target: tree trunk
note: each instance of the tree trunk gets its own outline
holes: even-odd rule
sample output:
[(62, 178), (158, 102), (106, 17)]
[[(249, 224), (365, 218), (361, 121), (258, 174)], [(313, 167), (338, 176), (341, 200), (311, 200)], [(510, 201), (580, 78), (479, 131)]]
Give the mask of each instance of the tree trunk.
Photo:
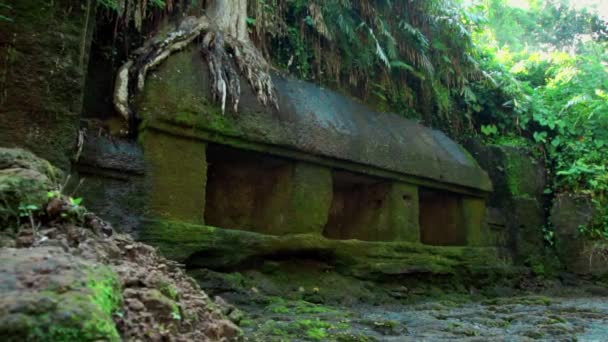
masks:
[(227, 35), (231, 36), (235, 39), (241, 42), (245, 42), (249, 41), (246, 19), (247, 19), (247, 0), (212, 0), (208, 5), (206, 11), (209, 18), (217, 27), (217, 29)]

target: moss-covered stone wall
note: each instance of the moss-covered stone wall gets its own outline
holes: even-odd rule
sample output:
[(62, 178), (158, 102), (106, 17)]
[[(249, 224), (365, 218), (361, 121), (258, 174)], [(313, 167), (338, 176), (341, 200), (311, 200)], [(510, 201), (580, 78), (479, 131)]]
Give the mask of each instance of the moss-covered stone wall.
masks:
[(493, 145), (485, 146), (476, 141), (469, 141), (465, 145), (480, 164), (489, 174), (494, 186), (494, 190), (487, 199), (488, 209), (486, 216), (487, 233), (486, 240), (496, 245), (500, 245), (511, 250), (518, 262), (526, 263), (543, 253), (543, 227), (546, 223), (545, 203), (543, 194), (546, 183), (544, 165), (530, 150), (522, 147)]
[(71, 155), (76, 142), (79, 118), (81, 111), (84, 88), (85, 70), (87, 66), (96, 2), (92, 0), (60, 0), (50, 1), (20, 0), (10, 2), (10, 10), (5, 11), (11, 20), (0, 20), (0, 145), (10, 147), (24, 147), (65, 170), (69, 169)]
[(141, 139), (146, 163), (146, 186), (148, 193), (149, 202), (147, 206), (148, 215), (168, 219), (181, 220), (186, 222), (204, 224), (205, 192), (207, 177), (206, 142), (185, 138), (151, 130), (147, 130), (141, 135)]
[(608, 264), (606, 261), (606, 251), (608, 247), (605, 242), (592, 239), (581, 232), (580, 228), (591, 225), (596, 214), (596, 209), (590, 197), (578, 194), (561, 193), (555, 197), (551, 211), (550, 220), (555, 230), (555, 234), (556, 252), (560, 260), (568, 271), (579, 274), (589, 274), (597, 276), (606, 276), (608, 273)]

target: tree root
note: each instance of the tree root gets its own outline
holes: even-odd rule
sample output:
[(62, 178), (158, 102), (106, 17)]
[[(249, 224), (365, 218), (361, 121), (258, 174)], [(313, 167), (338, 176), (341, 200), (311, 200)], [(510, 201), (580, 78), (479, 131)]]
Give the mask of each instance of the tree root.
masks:
[[(261, 103), (265, 105), (272, 105), (278, 109), (278, 101), (269, 71), (269, 65), (259, 51), (249, 40), (241, 41), (213, 28), (209, 17), (203, 16), (199, 18), (188, 17), (184, 21), (177, 30), (170, 33), (163, 39), (154, 37), (134, 52), (130, 59), (120, 67), (117, 75), (113, 97), (114, 107), (130, 124), (130, 133), (134, 133), (135, 128), (136, 114), (131, 105), (131, 101), (135, 95), (144, 89), (145, 82), (148, 71), (159, 65), (173, 53), (185, 48), (204, 34), (200, 47), (202, 56), (207, 60), (212, 80), (211, 92), (214, 99), (219, 102), (223, 113), (225, 112), (226, 102), (229, 96), (232, 100), (233, 111), (237, 112), (241, 92), (240, 79), (240, 74), (247, 80)], [(230, 54), (226, 51), (225, 47), (229, 48)]]

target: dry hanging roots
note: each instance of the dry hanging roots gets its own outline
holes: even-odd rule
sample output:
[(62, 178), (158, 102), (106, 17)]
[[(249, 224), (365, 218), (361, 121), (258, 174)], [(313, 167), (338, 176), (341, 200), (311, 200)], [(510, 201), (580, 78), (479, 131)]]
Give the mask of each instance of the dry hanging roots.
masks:
[[(143, 89), (148, 71), (159, 65), (173, 53), (182, 49), (194, 42), (196, 38), (205, 33), (201, 45), (202, 55), (207, 59), (212, 79), (212, 94), (215, 100), (220, 103), (224, 114), (227, 98), (231, 97), (234, 111), (238, 109), (241, 88), (239, 74), (246, 78), (261, 103), (265, 105), (272, 105), (278, 109), (278, 101), (272, 80), (269, 71), (269, 65), (258, 50), (249, 40), (241, 41), (230, 36), (225, 36), (220, 30), (212, 30), (209, 18), (203, 16), (199, 18), (189, 17), (184, 19), (177, 30), (170, 33), (162, 39), (154, 37), (133, 53), (132, 58), (122, 65), (117, 74), (113, 99), (115, 109), (130, 123), (136, 115), (130, 105), (131, 98)], [(225, 49), (227, 45), (230, 49), (233, 55), (228, 54)], [(233, 61), (238, 70), (233, 67)]]

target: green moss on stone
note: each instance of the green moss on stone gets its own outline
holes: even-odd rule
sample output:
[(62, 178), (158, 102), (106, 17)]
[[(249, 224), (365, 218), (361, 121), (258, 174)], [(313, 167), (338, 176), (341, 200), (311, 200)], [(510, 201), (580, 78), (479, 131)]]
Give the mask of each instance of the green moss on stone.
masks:
[(193, 60), (194, 56), (198, 57), (198, 53), (192, 53), (192, 48), (187, 48), (184, 52), (175, 54), (165, 62), (158, 73), (158, 77), (152, 77), (148, 78), (146, 86), (139, 98), (140, 108), (139, 113), (144, 120), (143, 129), (148, 126), (144, 123), (157, 121), (170, 123), (185, 128), (196, 128), (209, 129), (231, 135), (238, 135), (239, 132), (228, 114), (224, 115), (216, 104), (211, 102), (207, 87), (208, 79), (201, 59)]
[(105, 266), (99, 266), (90, 270), (90, 274), (86, 283), (86, 287), (92, 292), (90, 297), (93, 303), (108, 315), (112, 315), (122, 302), (122, 298), (120, 288), (120, 282), (116, 274), (112, 270)]
[(496, 238), (490, 236), (492, 233), (488, 229), (487, 225), (485, 225), (484, 221), (486, 210), (485, 200), (481, 198), (465, 197), (461, 201), (461, 205), (464, 225), (466, 230), (466, 238), (468, 246), (490, 246), (492, 241)]
[(499, 259), (496, 249), (476, 247), (437, 247), (408, 242), (376, 242), (353, 240), (329, 240), (317, 234), (297, 234), (281, 236), (272, 236), (243, 231), (224, 229), (181, 222), (159, 221), (147, 221), (141, 232), (141, 239), (154, 245), (166, 256), (191, 265), (216, 269), (229, 269), (273, 255), (314, 255), (332, 262), (342, 272), (365, 278), (379, 278), (419, 273), (456, 274), (495, 267), (500, 268), (507, 264)]
[(148, 210), (151, 216), (188, 221), (194, 223), (204, 223), (205, 194), (207, 174), (206, 151), (206, 144), (203, 142), (171, 135), (151, 130), (147, 130), (141, 138), (149, 177), (147, 186), (149, 190), (150, 201)]
[(111, 315), (119, 308), (121, 301), (121, 291), (119, 282), (115, 273), (105, 266), (95, 266), (84, 272), (89, 275), (83, 280), (82, 285), (77, 285), (69, 291), (62, 293), (50, 289), (33, 294), (33, 297), (21, 299), (35, 303), (39, 307), (35, 310), (25, 311), (21, 314), (11, 316), (18, 321), (10, 326), (2, 324), (2, 333), (6, 341), (66, 341), (121, 341), (120, 337)]
[(502, 147), (505, 155), (505, 169), (507, 186), (511, 196), (524, 197), (536, 197), (542, 194), (544, 187), (544, 180), (542, 176), (538, 174), (539, 170), (538, 162), (530, 156), (528, 152), (524, 149), (512, 147)]
[(0, 148), (0, 226), (7, 227), (17, 223), (20, 218), (20, 214), (28, 214), (21, 212), (20, 207), (29, 206), (33, 208), (41, 209), (48, 199), (46, 193), (56, 187), (61, 175), (60, 171), (52, 166), (49, 162), (36, 156), (30, 152), (22, 149), (18, 149)]
[(519, 157), (511, 153), (507, 153), (507, 169), (506, 167), (507, 175), (507, 183), (509, 190), (510, 194), (516, 196), (521, 195), (521, 189), (522, 177), (523, 169), (522, 171), (523, 163)]
[(321, 234), (326, 223), (331, 203), (332, 193), (332, 185), (331, 172), (329, 168), (299, 162), (294, 165), (291, 181), (289, 201), (287, 209), (288, 219), (285, 225), (288, 229), (288, 233), (316, 233)]
[(7, 44), (0, 44), (0, 54), (3, 58), (2, 72), (3, 76), (0, 80), (0, 88), (4, 90), (0, 98), (0, 146), (25, 147), (64, 170), (68, 170), (76, 141), (84, 89), (85, 69), (88, 63), (88, 53), (92, 36), (96, 3), (92, 0), (87, 1), (69, 0), (49, 1), (22, 0), (10, 2), (10, 21), (0, 19), (0, 29)]

